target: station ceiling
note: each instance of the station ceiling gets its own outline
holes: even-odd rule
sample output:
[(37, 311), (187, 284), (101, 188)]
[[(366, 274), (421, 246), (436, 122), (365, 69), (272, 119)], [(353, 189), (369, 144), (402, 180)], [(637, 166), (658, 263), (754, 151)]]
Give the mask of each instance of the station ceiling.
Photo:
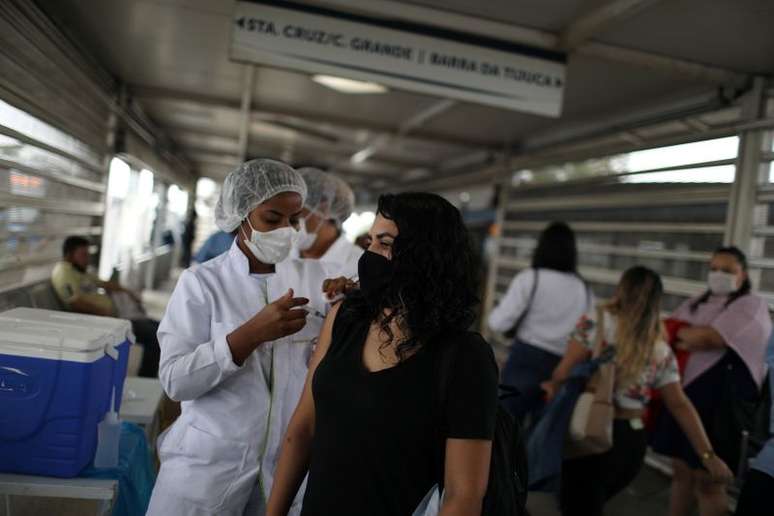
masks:
[[(247, 155), (279, 158), (297, 165), (316, 164), (343, 174), (357, 189), (370, 191), (429, 184), (442, 186), (445, 179), (489, 166), (504, 154), (515, 155), (561, 133), (646, 108), (703, 95), (735, 96), (751, 86), (753, 76), (769, 76), (774, 69), (774, 2), (766, 0), (571, 0), (557, 1), (535, 0), (428, 0), (409, 2), (378, 0), (314, 0), (305, 3), (380, 17), (401, 19), (500, 38), (568, 53), (567, 80), (561, 118), (550, 118), (392, 89), (380, 95), (347, 95), (314, 83), (308, 74), (259, 65), (254, 75)], [(220, 179), (240, 160), (239, 136), (246, 65), (228, 60), (234, 2), (227, 0), (38, 0), (38, 4), (84, 49), (125, 86), (127, 93), (172, 140), (200, 175)], [(350, 157), (370, 145), (376, 151), (360, 163)], [(402, 130), (410, 120), (433, 113), (409, 131)]]

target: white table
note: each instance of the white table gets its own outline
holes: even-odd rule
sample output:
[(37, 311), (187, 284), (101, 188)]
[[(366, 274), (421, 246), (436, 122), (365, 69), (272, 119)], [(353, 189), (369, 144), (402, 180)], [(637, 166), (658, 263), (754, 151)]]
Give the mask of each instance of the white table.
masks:
[(118, 481), (113, 479), (68, 478), (70, 479), (8, 474), (0, 474), (0, 495), (3, 495), (6, 510), (11, 516), (10, 496), (47, 497), (65, 498), (100, 501), (97, 514), (103, 516), (111, 514), (113, 504), (117, 493)]
[(159, 410), (163, 395), (163, 389), (158, 379), (135, 377), (127, 377), (124, 385), (122, 402), (119, 417), (124, 421), (135, 423), (144, 429), (150, 447), (155, 448), (155, 441), (159, 428)]

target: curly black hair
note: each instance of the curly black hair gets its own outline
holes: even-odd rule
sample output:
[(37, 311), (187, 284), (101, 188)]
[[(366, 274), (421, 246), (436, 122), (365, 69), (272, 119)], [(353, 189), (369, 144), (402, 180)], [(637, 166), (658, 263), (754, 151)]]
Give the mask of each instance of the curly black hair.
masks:
[(378, 322), (383, 333), (387, 338), (382, 347), (392, 345), (395, 339), (390, 326), (395, 321), (405, 337), (397, 344), (396, 354), (403, 361), (413, 350), (424, 345), (435, 346), (438, 335), (449, 330), (467, 330), (475, 319), (475, 308), (478, 303), (478, 259), (459, 210), (441, 196), (429, 193), (383, 194), (378, 201), (377, 213), (394, 222), (398, 228), (398, 234), (392, 246), (393, 274), (388, 286), (377, 299), (367, 299), (356, 290), (350, 297), (349, 304), (355, 316)]

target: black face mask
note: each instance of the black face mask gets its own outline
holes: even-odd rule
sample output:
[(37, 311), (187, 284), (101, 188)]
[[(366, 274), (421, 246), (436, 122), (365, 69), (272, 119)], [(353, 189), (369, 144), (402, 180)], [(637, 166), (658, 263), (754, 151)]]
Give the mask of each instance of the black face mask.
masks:
[(360, 288), (361, 291), (370, 304), (377, 304), (392, 279), (394, 268), (394, 263), (390, 260), (379, 254), (367, 250), (360, 258), (358, 264), (358, 269)]

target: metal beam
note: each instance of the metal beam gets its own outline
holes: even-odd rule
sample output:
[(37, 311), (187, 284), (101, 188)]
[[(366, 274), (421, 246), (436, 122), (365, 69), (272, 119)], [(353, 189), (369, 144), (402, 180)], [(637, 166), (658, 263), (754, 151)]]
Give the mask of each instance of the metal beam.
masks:
[[(393, 134), (382, 134), (378, 135), (372, 139), (362, 148), (353, 154), (349, 158), (352, 163), (357, 164), (363, 163), (383, 148), (398, 141), (406, 136), (411, 132), (423, 126), (433, 118), (438, 116), (454, 107), (458, 103), (450, 99), (443, 99), (419, 111), (400, 124), (397, 131)], [(415, 163), (416, 167), (423, 164)]]
[[(383, 124), (370, 120), (362, 120), (321, 113), (313, 113), (276, 106), (261, 105), (261, 109), (252, 111), (252, 116), (261, 120), (274, 121), (287, 121), (292, 124), (294, 120), (313, 123), (334, 125), (344, 129), (365, 130), (382, 133), (394, 133), (396, 128), (387, 124)], [(241, 105), (238, 101), (225, 97), (179, 90), (134, 84), (131, 88), (134, 97), (150, 100), (190, 102), (217, 108), (239, 110)], [(484, 149), (493, 148), (490, 142), (473, 140), (428, 132), (415, 129), (412, 133), (411, 139), (423, 140), (441, 145), (460, 146), (467, 148), (480, 148)]]
[(249, 64), (244, 66), (244, 79), (240, 109), (242, 120), (242, 124), (240, 128), (238, 144), (238, 155), (241, 162), (246, 161), (249, 140), (251, 120), (251, 108), (255, 77), (255, 65)]
[(568, 52), (583, 44), (609, 27), (626, 19), (662, 0), (610, 0), (573, 21), (563, 30), (559, 37), (559, 47)]
[[(724, 230), (723, 224), (701, 223), (692, 223), (676, 222), (672, 223), (632, 222), (572, 222), (573, 229), (578, 233), (589, 232), (609, 233), (613, 232), (636, 233), (688, 233), (713, 234), (722, 234)], [(511, 221), (503, 223), (502, 230), (532, 231), (538, 232), (543, 230), (549, 224), (550, 220), (540, 221)]]
[[(734, 182), (732, 186), (727, 213), (727, 224), (724, 241), (726, 245), (736, 245), (749, 255), (753, 234), (753, 217), (758, 185), (761, 179), (761, 175), (768, 171), (768, 163), (762, 165), (763, 135), (761, 131), (750, 130), (740, 133), (738, 157)], [(760, 120), (765, 110), (765, 80), (761, 78), (756, 80), (753, 90), (749, 92), (743, 102), (742, 109), (742, 117), (747, 120), (754, 121)]]
[(359, 0), (355, 3), (350, 0), (312, 0), (307, 3), (325, 6), (347, 12), (353, 12), (412, 23), (416, 23), (420, 20), (427, 25), (483, 35), (508, 41), (514, 41), (540, 48), (550, 49), (556, 47), (558, 40), (557, 36), (549, 32), (524, 26), (520, 26), (472, 16), (468, 14), (454, 12), (451, 8), (442, 10), (421, 6), (416, 4), (391, 0)]
[(397, 136), (404, 136), (413, 131), (427, 124), (432, 119), (448, 111), (458, 103), (454, 100), (448, 99), (443, 99), (421, 110), (401, 123), (397, 132)]
[[(552, 32), (473, 16), (448, 10), (442, 10), (399, 2), (394, 0), (360, 0), (355, 4), (349, 0), (313, 0), (312, 3), (350, 12), (354, 11), (378, 17), (415, 23), (417, 19), (432, 26), (485, 36), (544, 49), (561, 51), (560, 35)], [(707, 66), (688, 60), (659, 55), (600, 43), (580, 45), (577, 50), (604, 60), (627, 63), (676, 75), (703, 80), (715, 84), (744, 85), (750, 74), (740, 73), (719, 67)]]
[(406, 136), (412, 131), (420, 128), (433, 118), (438, 116), (449, 110), (458, 103), (450, 99), (443, 99), (419, 111), (400, 124), (397, 131), (393, 134), (381, 134), (377, 136), (350, 157), (350, 162), (358, 164), (367, 160), (381, 149), (397, 141)]
[(647, 69), (676, 76), (699, 80), (710, 84), (740, 87), (747, 83), (752, 73), (748, 75), (723, 68), (658, 54), (600, 43), (590, 42), (575, 49), (575, 53), (609, 61)]

